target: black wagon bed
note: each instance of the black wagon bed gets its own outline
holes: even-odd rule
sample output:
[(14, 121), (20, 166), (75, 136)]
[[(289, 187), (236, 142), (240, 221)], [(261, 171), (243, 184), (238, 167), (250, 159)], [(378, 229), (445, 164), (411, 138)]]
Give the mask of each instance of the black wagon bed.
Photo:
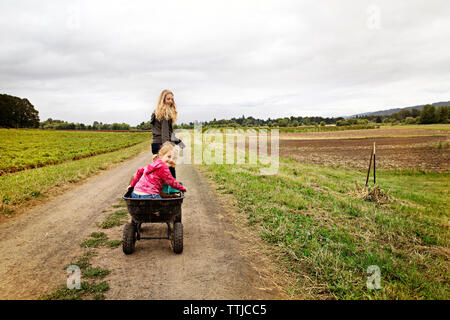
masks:
[[(183, 235), (182, 214), (181, 206), (185, 197), (183, 192), (180, 197), (172, 198), (153, 199), (149, 198), (148, 199), (142, 198), (137, 199), (130, 196), (134, 188), (129, 188), (123, 197), (126, 203), (128, 211), (132, 219), (131, 222), (126, 224), (123, 231), (123, 252), (126, 254), (134, 253), (136, 240), (147, 239), (169, 239), (175, 253), (181, 253), (183, 249)], [(141, 227), (142, 223), (166, 223), (168, 228), (167, 237), (141, 237)]]
[(174, 220), (181, 222), (181, 208), (183, 200), (186, 197), (181, 192), (181, 196), (176, 198), (150, 199), (137, 199), (131, 198), (131, 194), (134, 188), (130, 188), (123, 197), (126, 203), (129, 212), (132, 218), (132, 220), (138, 223), (144, 223), (171, 222)]

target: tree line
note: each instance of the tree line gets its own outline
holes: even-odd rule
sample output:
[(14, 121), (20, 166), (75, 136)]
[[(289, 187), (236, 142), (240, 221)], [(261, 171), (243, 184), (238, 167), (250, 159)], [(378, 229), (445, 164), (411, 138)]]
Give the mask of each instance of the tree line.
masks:
[[(258, 119), (251, 116), (247, 117), (244, 116), (237, 118), (215, 120), (215, 117), (212, 121), (197, 122), (203, 126), (216, 127), (286, 127), (309, 126), (314, 126), (319, 125), (323, 126), (333, 124), (340, 120), (343, 121), (344, 117), (322, 117), (318, 116), (312, 117), (293, 116), (289, 117), (271, 119), (271, 118), (265, 119)], [(175, 127), (179, 128), (193, 128), (196, 123), (192, 122), (187, 123), (183, 123)]]
[(134, 129), (129, 124), (123, 123), (116, 123), (110, 124), (94, 121), (92, 125), (86, 125), (82, 123), (76, 123), (59, 120), (49, 118), (45, 121), (39, 123), (39, 128), (43, 129), (66, 130), (129, 130)]
[[(449, 123), (450, 106), (441, 106), (436, 108), (432, 105), (425, 105), (422, 110), (414, 109), (404, 109), (396, 113), (381, 116), (369, 115), (346, 119), (342, 117), (319, 117), (321, 116), (309, 117), (295, 116), (271, 119), (258, 119), (251, 116), (227, 119), (214, 119), (210, 121), (182, 123), (174, 126), (175, 129), (180, 128), (189, 129), (193, 128), (196, 123), (211, 127), (287, 127), (310, 126), (319, 126), (334, 125), (338, 126), (359, 125), (367, 125), (371, 123), (387, 123), (398, 124), (396, 123), (415, 124)], [(38, 112), (28, 100), (4, 94), (0, 94), (0, 127), (13, 128), (34, 128), (64, 130), (151, 130), (151, 125), (150, 121), (142, 122), (135, 127), (125, 123), (113, 123), (111, 124), (94, 121), (92, 125), (88, 125), (81, 123), (74, 123), (50, 118), (40, 123)]]
[[(368, 115), (345, 119), (342, 117), (293, 117), (295, 116), (273, 119), (269, 118), (266, 120), (243, 116), (239, 118), (232, 118), (228, 120), (224, 119), (218, 120), (214, 119), (210, 121), (198, 122), (204, 126), (215, 127), (260, 127), (264, 126), (271, 127), (286, 127), (309, 126), (320, 126), (333, 125), (340, 126), (363, 125), (369, 125), (370, 123), (415, 124), (449, 123), (450, 106), (441, 106), (436, 108), (432, 105), (425, 105), (422, 110), (414, 109), (404, 109), (394, 114), (380, 116)], [(175, 128), (182, 128), (189, 129), (194, 127), (194, 122), (178, 124)]]
[(32, 104), (27, 99), (23, 99), (5, 94), (0, 94), (0, 127), (11, 128), (39, 128), (39, 114)]
[[(309, 117), (295, 116), (271, 119), (258, 119), (251, 116), (247, 117), (243, 116), (238, 118), (224, 119), (199, 122), (193, 122), (177, 124), (173, 125), (175, 129), (190, 129), (194, 128), (195, 124), (200, 124), (205, 127), (221, 128), (222, 127), (288, 127), (311, 126), (319, 126), (334, 125), (339, 126), (370, 125), (371, 123), (416, 124), (449, 123), (449, 118), (450, 106), (445, 106), (437, 108), (431, 105), (426, 105), (422, 110), (414, 109), (411, 110), (405, 109), (391, 115), (377, 116), (361, 116), (354, 118), (345, 119), (342, 117)], [(105, 124), (96, 121), (91, 125), (69, 123), (58, 120), (54, 120), (52, 125), (48, 120), (39, 126), (43, 129), (63, 129), (86, 130), (151, 130), (151, 125), (150, 121), (142, 122), (135, 127), (122, 123)]]
[(366, 119), (369, 121), (379, 123), (389, 123), (422, 124), (445, 123), (449, 123), (450, 106), (441, 106), (437, 108), (432, 105), (426, 105), (421, 110), (415, 109), (415, 108), (411, 110), (407, 109), (400, 110), (399, 112), (388, 115), (380, 116), (369, 115), (360, 117), (360, 119)]

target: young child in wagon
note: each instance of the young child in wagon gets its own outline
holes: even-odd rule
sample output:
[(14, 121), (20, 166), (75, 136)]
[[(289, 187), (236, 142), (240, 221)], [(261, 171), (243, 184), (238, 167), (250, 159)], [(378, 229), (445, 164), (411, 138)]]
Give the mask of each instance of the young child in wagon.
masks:
[(185, 187), (178, 182), (172, 175), (169, 169), (170, 166), (175, 166), (177, 151), (175, 145), (171, 142), (165, 142), (155, 157), (153, 162), (145, 167), (138, 169), (131, 182), (129, 187), (135, 187), (131, 195), (134, 198), (144, 198), (161, 199), (161, 192), (165, 183), (171, 187), (180, 191), (185, 192), (187, 191)]

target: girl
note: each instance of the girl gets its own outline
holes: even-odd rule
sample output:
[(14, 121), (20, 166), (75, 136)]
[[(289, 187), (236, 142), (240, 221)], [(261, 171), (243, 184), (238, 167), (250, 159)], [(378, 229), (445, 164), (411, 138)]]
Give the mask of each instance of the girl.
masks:
[[(158, 101), (156, 108), (151, 117), (152, 131), (152, 135), (153, 139), (152, 144), (152, 154), (157, 154), (163, 143), (170, 141), (178, 143), (182, 140), (177, 139), (173, 133), (173, 126), (176, 122), (178, 113), (176, 105), (174, 100), (174, 96), (172, 92), (168, 90), (163, 90), (160, 95)], [(170, 171), (173, 177), (176, 178), (175, 168), (170, 166)]]
[(166, 183), (170, 186), (183, 192), (186, 192), (186, 188), (173, 178), (169, 170), (169, 166), (174, 166), (176, 158), (176, 149), (174, 144), (170, 142), (164, 142), (153, 162), (146, 167), (138, 169), (138, 170), (129, 186), (135, 188), (131, 194), (132, 198), (146, 198), (161, 199), (160, 193), (163, 187), (164, 183)]

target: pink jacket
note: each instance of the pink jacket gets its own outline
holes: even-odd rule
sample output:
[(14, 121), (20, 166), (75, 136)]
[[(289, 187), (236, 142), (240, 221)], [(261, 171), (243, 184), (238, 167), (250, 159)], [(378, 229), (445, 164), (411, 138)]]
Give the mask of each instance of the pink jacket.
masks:
[(130, 185), (135, 188), (134, 190), (142, 193), (159, 195), (165, 182), (171, 187), (184, 192), (187, 189), (179, 183), (173, 178), (167, 165), (163, 163), (161, 159), (154, 160), (154, 162), (143, 168), (138, 169)]

